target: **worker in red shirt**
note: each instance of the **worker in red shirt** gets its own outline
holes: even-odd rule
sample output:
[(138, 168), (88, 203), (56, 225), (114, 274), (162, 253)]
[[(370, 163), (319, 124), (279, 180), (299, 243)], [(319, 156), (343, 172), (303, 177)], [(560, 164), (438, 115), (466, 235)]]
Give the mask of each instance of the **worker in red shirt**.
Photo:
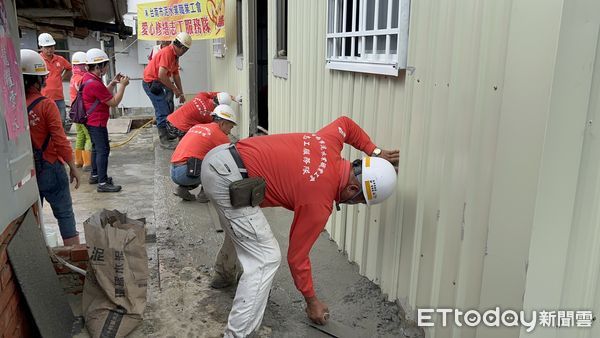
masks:
[(200, 92), (191, 100), (180, 107), (167, 117), (167, 128), (170, 136), (181, 137), (192, 127), (198, 124), (203, 124), (213, 122), (212, 113), (216, 106), (221, 105), (231, 105), (233, 98), (231, 95), (225, 92)]
[[(90, 136), (86, 126), (83, 124), (75, 123), (77, 134), (75, 145), (75, 163), (77, 167), (82, 167), (84, 171), (91, 171), (91, 156), (92, 144)], [(84, 75), (87, 71), (87, 61), (86, 52), (79, 51), (74, 53), (71, 60), (73, 67), (73, 74), (70, 81), (70, 101), (72, 105), (76, 97)]]
[(66, 59), (59, 55), (55, 54), (55, 47), (56, 43), (53, 37), (47, 33), (43, 33), (38, 36), (38, 45), (40, 46), (41, 50), (40, 54), (44, 60), (49, 73), (47, 77), (45, 87), (42, 89), (41, 94), (55, 101), (59, 111), (61, 120), (64, 128), (66, 117), (66, 107), (64, 99), (63, 86), (62, 82), (68, 80), (71, 74), (71, 65)]
[[(211, 117), (213, 122), (205, 124), (198, 124), (189, 129), (176, 148), (171, 159), (171, 177), (174, 183), (178, 184), (175, 194), (184, 200), (191, 201), (197, 198), (188, 191), (198, 187), (201, 183), (200, 173), (201, 163), (206, 153), (215, 147), (222, 144), (231, 142), (228, 137), (233, 127), (237, 125), (236, 113), (229, 105), (219, 105), (214, 110)], [(209, 202), (202, 190), (197, 197), (198, 201), (204, 203)]]
[[(108, 72), (109, 66), (109, 59), (107, 54), (103, 51), (96, 48), (92, 48), (86, 52), (88, 71), (84, 75), (81, 86), (83, 86), (82, 93), (84, 108), (88, 113), (87, 126), (92, 142), (92, 171), (89, 180), (89, 184), (98, 184), (97, 188), (97, 192), (119, 192), (122, 186), (113, 184), (112, 177), (107, 176), (108, 162), (110, 151), (110, 146), (108, 136), (107, 124), (110, 116), (109, 107), (117, 107), (124, 95), (125, 88), (129, 83), (129, 78), (118, 73), (107, 87), (102, 81), (102, 76)], [(115, 95), (111, 92), (119, 85)]]
[[(354, 204), (359, 203), (374, 204), (382, 202), (394, 192), (396, 187), (396, 171), (391, 163), (398, 163), (399, 150), (388, 151), (377, 148), (366, 133), (350, 118), (341, 117), (315, 133), (282, 134), (248, 138), (233, 145), (221, 145), (210, 151), (203, 160), (201, 177), (206, 193), (218, 212), (222, 228), (234, 243), (235, 251), (225, 252), (226, 246), (222, 247), (215, 266), (217, 280), (222, 275), (220, 259), (237, 255), (243, 269), (225, 332), (225, 337), (245, 337), (259, 327), (266, 306), (271, 284), (281, 258), (279, 247), (260, 207), (281, 206), (294, 212), (294, 218), (290, 231), (287, 258), (295, 284), (306, 300), (308, 318), (319, 324), (324, 324), (328, 317), (328, 307), (317, 298), (313, 285), (309, 255), (310, 249), (324, 228), (329, 217), (334, 203)], [(367, 154), (362, 160), (357, 160), (352, 163), (342, 158), (340, 154), (345, 143)], [(266, 183), (266, 192), (262, 203), (260, 185), (255, 181), (261, 177)], [(234, 183), (247, 177), (245, 188), (235, 189)], [(236, 198), (238, 207), (233, 207), (232, 197)], [(229, 285), (236, 280), (229, 280)]]
[[(32, 146), (34, 151), (34, 159), (39, 193), (42, 201), (46, 200), (50, 205), (58, 224), (63, 241), (66, 246), (79, 244), (79, 237), (76, 226), (69, 186), (69, 182), (75, 182), (75, 188), (79, 188), (80, 174), (74, 163), (71, 145), (65, 134), (56, 104), (50, 99), (42, 96), (40, 92), (44, 85), (45, 78), (48, 73), (44, 60), (37, 52), (27, 49), (21, 49), (21, 67), (25, 89)], [(64, 166), (65, 162), (70, 168), (68, 177)]]
[(166, 126), (166, 117), (174, 111), (173, 95), (178, 98), (180, 103), (185, 103), (185, 98), (179, 73), (179, 58), (188, 51), (192, 44), (192, 40), (190, 35), (184, 32), (180, 32), (169, 46), (162, 48), (153, 56), (144, 70), (142, 87), (150, 99), (154, 107), (158, 132), (161, 146), (168, 149), (174, 149), (175, 145), (169, 136)]

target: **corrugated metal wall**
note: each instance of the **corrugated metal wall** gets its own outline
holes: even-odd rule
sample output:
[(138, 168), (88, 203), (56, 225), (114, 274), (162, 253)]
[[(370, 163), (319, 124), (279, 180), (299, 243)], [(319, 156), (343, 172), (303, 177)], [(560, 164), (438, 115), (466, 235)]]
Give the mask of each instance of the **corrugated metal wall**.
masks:
[[(544, 309), (592, 310), (595, 319), (600, 311), (600, 285), (597, 280), (600, 273), (600, 144), (598, 134), (600, 114), (600, 3), (596, 0), (579, 0), (575, 1), (564, 1), (554, 77), (541, 167), (538, 178), (538, 197), (535, 204), (524, 304), (526, 310)], [(521, 337), (551, 338), (574, 337), (600, 337), (600, 326), (595, 321), (592, 329), (573, 330), (568, 328), (558, 330), (536, 329), (532, 335), (521, 331)]]
[[(591, 127), (583, 139), (585, 122), (598, 114), (598, 62), (597, 42), (600, 10), (594, 0), (532, 0), (528, 1), (458, 0), (413, 0), (411, 6), (408, 65), (415, 68), (396, 77), (378, 76), (325, 69), (326, 0), (288, 1), (288, 43), (289, 79), (269, 77), (269, 132), (314, 131), (341, 115), (349, 115), (364, 128), (380, 147), (401, 149), (397, 193), (384, 204), (367, 208), (363, 206), (345, 207), (331, 217), (327, 230), (365, 276), (378, 283), (391, 300), (397, 299), (409, 313), (419, 307), (453, 307), (485, 310), (499, 306), (505, 309), (552, 309), (558, 306), (600, 310), (600, 294), (597, 289), (600, 225), (597, 210), (600, 199), (599, 179), (600, 147)], [(427, 331), (430, 337), (519, 337), (519, 328), (437, 327)], [(276, 55), (276, 0), (269, 0), (269, 55)], [(581, 99), (580, 106), (569, 106), (568, 97), (577, 91), (597, 94)], [(562, 217), (547, 225), (548, 215), (559, 209)], [(361, 156), (354, 149), (344, 149), (344, 156), (351, 159)], [(561, 181), (560, 163), (574, 179)], [(544, 200), (549, 190), (562, 198)], [(592, 331), (577, 331), (580, 337), (592, 337)], [(570, 109), (579, 109), (575, 120), (569, 119)], [(571, 209), (561, 209), (564, 201), (571, 201)], [(570, 135), (559, 127), (568, 122)], [(229, 73), (235, 72), (235, 63), (229, 63)], [(566, 156), (578, 149), (582, 156)], [(551, 263), (562, 257), (556, 270)], [(571, 78), (569, 66), (578, 68)], [(572, 81), (560, 87), (562, 78)], [(548, 262), (544, 257), (550, 253), (554, 260)], [(578, 27), (568, 36), (569, 27)]]

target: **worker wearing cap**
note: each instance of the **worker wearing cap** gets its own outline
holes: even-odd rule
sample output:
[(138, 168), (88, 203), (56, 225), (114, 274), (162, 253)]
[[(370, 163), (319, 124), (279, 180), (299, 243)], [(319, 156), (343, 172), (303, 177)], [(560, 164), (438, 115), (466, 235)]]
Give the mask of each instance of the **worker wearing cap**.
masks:
[[(213, 110), (211, 118), (213, 122), (205, 124), (197, 124), (190, 129), (181, 140), (177, 146), (171, 158), (171, 177), (174, 183), (178, 184), (175, 194), (184, 200), (189, 201), (197, 199), (189, 191), (198, 187), (201, 183), (201, 179), (199, 173), (189, 173), (187, 164), (189, 160), (199, 161), (196, 166), (200, 170), (200, 164), (207, 152), (219, 145), (230, 142), (228, 137), (233, 127), (237, 125), (236, 113), (229, 105), (219, 105)], [(197, 197), (198, 201), (204, 203), (209, 202), (202, 190)]]
[(66, 59), (59, 55), (55, 54), (55, 47), (56, 43), (53, 37), (48, 33), (43, 33), (38, 36), (38, 44), (41, 49), (40, 55), (42, 56), (44, 60), (49, 73), (46, 80), (46, 85), (42, 90), (41, 94), (55, 101), (60, 113), (61, 120), (64, 128), (66, 117), (66, 107), (64, 99), (63, 87), (62, 82), (70, 78), (72, 66)]
[[(57, 107), (54, 101), (41, 95), (41, 90), (44, 85), (45, 78), (48, 73), (44, 60), (37, 52), (27, 49), (21, 49), (21, 67), (25, 89), (31, 140), (35, 155), (37, 183), (41, 201), (46, 200), (50, 205), (58, 224), (63, 241), (66, 246), (80, 243), (72, 206), (72, 201), (69, 188), (69, 182), (75, 181), (75, 188), (79, 188), (80, 174), (74, 163), (71, 145), (65, 134)], [(69, 174), (68, 176), (64, 166), (65, 162), (69, 167)]]
[[(82, 93), (84, 108), (88, 113), (87, 122), (87, 126), (92, 142), (92, 171), (88, 182), (91, 184), (98, 184), (97, 188), (97, 192), (119, 192), (122, 186), (113, 184), (112, 178), (107, 175), (110, 148), (107, 125), (110, 116), (109, 107), (117, 107), (124, 95), (125, 88), (129, 83), (129, 78), (121, 74), (117, 74), (107, 87), (102, 81), (102, 76), (108, 72), (109, 66), (109, 59), (107, 54), (103, 51), (97, 48), (92, 48), (86, 52), (88, 71), (84, 75), (81, 86), (83, 86)], [(112, 93), (117, 84), (119, 84), (115, 95)]]
[[(86, 126), (83, 124), (75, 123), (77, 134), (75, 145), (75, 163), (77, 167), (82, 167), (84, 171), (91, 171), (91, 158), (92, 144), (90, 136)], [(73, 54), (71, 61), (73, 68), (73, 74), (70, 81), (70, 101), (72, 105), (76, 97), (85, 73), (87, 72), (87, 63), (86, 52), (78, 51)]]
[(179, 73), (179, 66), (178, 59), (189, 50), (192, 44), (192, 40), (190, 35), (184, 32), (180, 32), (169, 46), (163, 48), (154, 55), (144, 70), (143, 81), (143, 88), (150, 99), (155, 110), (156, 121), (161, 145), (165, 148), (173, 149), (175, 145), (170, 140), (166, 126), (166, 119), (169, 114), (173, 112), (174, 108), (172, 97), (174, 96), (178, 98), (180, 103), (185, 103), (185, 99)]
[[(233, 145), (221, 145), (210, 151), (202, 162), (202, 182), (207, 195), (216, 208), (225, 233), (234, 243), (235, 251), (225, 252), (228, 248), (223, 245), (215, 263), (216, 279), (224, 275), (235, 275), (230, 271), (218, 271), (222, 267), (232, 267), (219, 261), (237, 255), (243, 269), (225, 332), (225, 337), (244, 337), (252, 333), (261, 323), (272, 281), (281, 259), (280, 250), (267, 221), (260, 208), (279, 206), (294, 211), (294, 219), (290, 229), (287, 259), (296, 286), (306, 300), (308, 318), (319, 324), (325, 324), (328, 314), (328, 307), (317, 298), (313, 285), (309, 255), (312, 246), (324, 228), (329, 217), (334, 203), (354, 204), (359, 203), (375, 204), (383, 201), (395, 191), (397, 173), (392, 164), (399, 160), (399, 152), (378, 149), (366, 133), (350, 118), (341, 117), (315, 133), (300, 133), (272, 135), (245, 139)], [(233, 207), (230, 198), (230, 185), (245, 176), (252, 178), (260, 177), (266, 181), (265, 197), (260, 206)], [(352, 163), (342, 158), (340, 154), (345, 143), (367, 154), (363, 159)], [(230, 280), (219, 284), (225, 286), (236, 281)]]
[(216, 106), (221, 105), (231, 105), (233, 99), (231, 95), (225, 92), (200, 92), (191, 100), (184, 104), (167, 117), (167, 127), (170, 134), (181, 138), (190, 128), (198, 124), (203, 124), (212, 122), (213, 118), (212, 113)]

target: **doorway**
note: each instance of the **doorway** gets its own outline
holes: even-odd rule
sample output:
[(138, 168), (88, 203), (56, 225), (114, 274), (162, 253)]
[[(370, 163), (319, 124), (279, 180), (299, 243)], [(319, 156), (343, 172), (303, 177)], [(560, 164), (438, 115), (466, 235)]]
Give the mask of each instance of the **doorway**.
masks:
[(249, 72), (250, 79), (249, 83), (250, 105), (250, 135), (261, 135), (267, 133), (269, 127), (268, 120), (268, 19), (267, 15), (268, 11), (268, 1), (248, 0), (249, 20)]

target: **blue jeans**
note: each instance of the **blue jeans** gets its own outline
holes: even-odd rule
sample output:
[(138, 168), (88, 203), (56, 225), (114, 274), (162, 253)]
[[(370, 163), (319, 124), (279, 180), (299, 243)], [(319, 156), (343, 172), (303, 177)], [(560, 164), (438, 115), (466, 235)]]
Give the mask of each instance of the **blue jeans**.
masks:
[(173, 96), (173, 92), (163, 86), (162, 93), (158, 95), (153, 94), (150, 90), (150, 83), (143, 82), (143, 88), (147, 95), (150, 99), (155, 110), (156, 123), (158, 128), (166, 128), (166, 120), (167, 116), (173, 112), (174, 108)]
[(196, 187), (201, 184), (201, 177), (191, 177), (187, 176), (187, 164), (181, 165), (171, 165), (171, 177), (173, 182), (181, 186), (188, 187)]
[(67, 239), (77, 236), (76, 224), (72, 206), (72, 201), (69, 188), (69, 178), (63, 164), (58, 160), (54, 163), (50, 163), (44, 160), (42, 172), (38, 174), (37, 180), (40, 197), (43, 205), (44, 198), (50, 205), (54, 215), (57, 220), (62, 239)]
[(66, 117), (66, 108), (65, 101), (63, 100), (56, 100), (53, 102), (55, 102), (57, 106), (60, 113), (61, 120), (63, 124), (64, 124)]
[(107, 173), (108, 159), (110, 152), (110, 146), (108, 136), (108, 132), (106, 127), (101, 127), (87, 126), (92, 142), (92, 176), (98, 176), (98, 183), (105, 183), (107, 179)]

